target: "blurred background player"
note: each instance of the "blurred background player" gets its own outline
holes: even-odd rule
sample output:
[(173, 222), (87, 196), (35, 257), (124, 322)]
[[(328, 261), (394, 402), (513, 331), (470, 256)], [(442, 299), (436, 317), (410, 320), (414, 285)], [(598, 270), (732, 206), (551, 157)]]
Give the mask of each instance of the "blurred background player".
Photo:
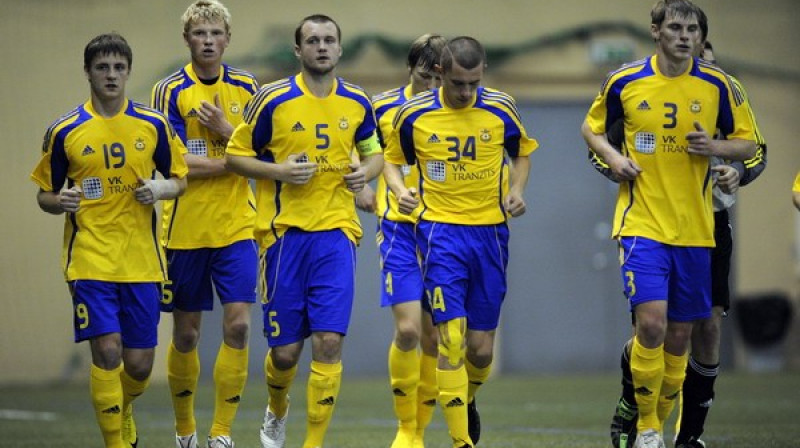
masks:
[[(438, 332), (438, 357), (437, 374), (438, 396), (454, 447), (473, 447), (476, 443), (468, 432), (468, 403), (477, 412), (474, 401), (476, 390), (488, 378), (493, 358), (494, 339), (502, 303), (507, 289), (506, 270), (508, 258), (508, 216), (517, 217), (525, 212), (524, 192), (530, 166), (528, 156), (539, 144), (524, 131), (513, 99), (505, 93), (480, 86), (486, 62), (483, 46), (474, 38), (463, 36), (449, 41), (444, 47), (438, 72), (443, 80), (441, 88), (415, 96), (399, 109), (386, 150), (385, 180), (397, 199), (399, 213), (412, 214), (422, 203), (416, 236), (422, 259), (423, 281)], [(418, 188), (406, 187), (401, 166), (416, 164), (420, 173)], [(510, 186), (507, 162), (512, 161)]]
[(203, 311), (212, 311), (215, 289), (223, 309), (222, 339), (214, 367), (215, 401), (213, 422), (208, 433), (208, 446), (212, 448), (233, 446), (231, 429), (247, 379), (250, 309), (256, 298), (258, 251), (254, 239), (255, 201), (247, 179), (226, 170), (224, 163), (225, 148), (235, 126), (241, 122), (244, 106), (257, 89), (256, 80), (251, 74), (222, 63), (223, 55), (230, 41), (230, 15), (225, 6), (215, 0), (198, 0), (190, 5), (182, 16), (184, 41), (190, 52), (191, 63), (154, 85), (151, 104), (166, 115), (189, 151), (185, 156), (190, 180), (186, 193), (179, 199), (165, 203), (162, 221), (162, 242), (167, 250), (170, 283), (166, 287), (163, 309), (173, 312), (173, 334), (167, 357), (167, 370), (175, 418), (177, 448), (195, 448), (197, 444), (194, 398), (200, 373), (198, 347)]
[[(432, 321), (429, 303), (425, 299), (414, 231), (418, 213), (404, 214), (399, 212), (396, 199), (380, 175), (377, 184), (377, 197), (368, 184), (357, 196), (357, 205), (365, 211), (375, 212), (379, 216), (377, 239), (380, 254), (382, 281), (381, 306), (391, 306), (395, 324), (394, 337), (389, 349), (388, 366), (395, 413), (398, 420), (398, 429), (391, 448), (424, 447), (424, 432), (432, 417), (436, 404), (436, 366), (437, 354), (436, 331)], [(439, 75), (435, 72), (446, 38), (436, 34), (425, 34), (416, 39), (411, 45), (407, 58), (409, 84), (378, 94), (372, 99), (378, 125), (378, 134), (383, 148), (392, 131), (392, 123), (399, 107), (415, 95), (439, 86)], [(402, 165), (405, 184), (408, 188), (417, 188), (419, 176), (416, 167)]]
[[(161, 284), (166, 278), (164, 255), (156, 240), (154, 203), (159, 200), (173, 198), (184, 192), (187, 169), (182, 154), (183, 146), (162, 114), (126, 99), (125, 89), (132, 65), (132, 50), (122, 36), (112, 33), (96, 36), (86, 46), (84, 52), (84, 70), (90, 86), (90, 99), (54, 122), (45, 133), (42, 157), (30, 177), (40, 188), (36, 199), (41, 209), (52, 214), (66, 213), (62, 265), (73, 301), (75, 342), (89, 340), (92, 359), (90, 382), (90, 394), (104, 442), (107, 448), (136, 447), (138, 436), (133, 418), (132, 401), (146, 390), (150, 376), (157, 338)], [(165, 179), (154, 179), (158, 171)]]
[[(630, 361), (635, 399), (638, 404), (637, 437), (633, 447), (663, 448), (663, 423), (671, 411), (686, 374), (686, 357), (693, 321), (711, 318), (711, 284), (710, 247), (714, 247), (713, 224), (708, 218), (711, 202), (710, 189), (706, 187), (710, 170), (736, 176), (724, 167), (710, 168), (710, 158), (741, 159), (754, 156), (756, 149), (754, 124), (738, 88), (730, 83), (726, 74), (692, 58), (701, 50), (706, 28), (700, 26), (706, 15), (692, 3), (683, 0), (657, 2), (651, 12), (651, 33), (656, 43), (656, 55), (624, 66), (610, 75), (591, 108), (582, 129), (582, 134), (593, 151), (606, 162), (620, 185), (613, 233), (620, 243), (622, 276), (626, 294), (635, 313), (635, 335), (631, 346)], [(623, 154), (616, 150), (609, 142), (606, 132), (623, 115), (625, 119)], [(718, 125), (729, 140), (713, 140), (706, 130)], [(650, 112), (654, 107), (662, 113), (657, 121)], [(692, 227), (677, 224), (691, 222)]]
[(270, 349), (264, 360), (269, 400), (260, 436), (262, 448), (282, 448), (285, 442), (290, 387), (294, 379), (305, 339), (312, 338), (311, 371), (307, 385), (307, 432), (303, 448), (321, 447), (337, 400), (342, 374), (341, 358), (343, 341), (348, 328), (354, 296), (356, 245), (363, 233), (355, 209), (354, 194), (362, 190), (365, 184), (380, 173), (383, 163), (373, 110), (369, 98), (362, 89), (335, 76), (335, 69), (342, 52), (340, 27), (329, 16), (317, 14), (303, 19), (295, 30), (295, 55), (301, 63), (301, 73), (264, 86), (254, 97), (245, 111), (244, 122), (238, 126), (227, 147), (227, 164), (231, 170), (256, 180), (258, 193), (258, 212), (255, 233), (262, 252), (260, 275), (264, 276), (264, 330)]

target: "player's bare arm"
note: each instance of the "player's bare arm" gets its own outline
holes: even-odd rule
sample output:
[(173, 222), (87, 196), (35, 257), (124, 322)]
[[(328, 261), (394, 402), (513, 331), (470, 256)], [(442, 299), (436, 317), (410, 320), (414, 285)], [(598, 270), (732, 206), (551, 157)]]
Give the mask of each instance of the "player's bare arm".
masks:
[(308, 162), (305, 153), (298, 154), (290, 154), (285, 161), (278, 163), (263, 162), (253, 157), (244, 156), (226, 155), (226, 169), (246, 177), (257, 179), (271, 179), (291, 184), (300, 185), (308, 183), (311, 179), (316, 171), (317, 167), (316, 163)]
[(595, 134), (591, 129), (588, 123), (584, 121), (581, 128), (581, 133), (588, 146), (608, 164), (614, 176), (621, 181), (629, 181), (635, 179), (643, 170), (631, 159), (623, 155), (610, 144), (605, 134)]
[(416, 192), (413, 188), (409, 190), (404, 184), (402, 172), (400, 166), (386, 161), (383, 167), (383, 174), (387, 185), (398, 200), (398, 210), (404, 214), (409, 214), (419, 205), (419, 201), (416, 196)]
[(696, 155), (709, 156), (715, 156), (729, 160), (746, 160), (756, 156), (757, 145), (754, 141), (739, 139), (730, 139), (723, 140), (715, 139), (702, 127), (700, 123), (696, 122), (694, 124), (695, 130), (687, 134), (686, 138), (689, 144), (688, 149), (688, 153)]

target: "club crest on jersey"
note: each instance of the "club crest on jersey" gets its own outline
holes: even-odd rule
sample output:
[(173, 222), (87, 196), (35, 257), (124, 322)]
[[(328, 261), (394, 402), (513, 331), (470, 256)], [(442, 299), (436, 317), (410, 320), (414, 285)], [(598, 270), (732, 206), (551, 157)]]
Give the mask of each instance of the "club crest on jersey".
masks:
[(229, 110), (231, 114), (237, 115), (239, 114), (241, 110), (241, 105), (237, 102), (231, 102), (229, 106)]
[(485, 143), (490, 141), (491, 139), (491, 132), (487, 129), (482, 129), (480, 132), (480, 140)]
[(140, 137), (135, 140), (134, 146), (137, 151), (143, 151), (145, 148), (145, 140)]
[(690, 103), (690, 111), (695, 114), (700, 113), (702, 109), (700, 100), (691, 100)]
[(347, 118), (346, 117), (342, 117), (339, 121), (339, 129), (341, 130), (345, 130), (349, 128), (349, 123)]

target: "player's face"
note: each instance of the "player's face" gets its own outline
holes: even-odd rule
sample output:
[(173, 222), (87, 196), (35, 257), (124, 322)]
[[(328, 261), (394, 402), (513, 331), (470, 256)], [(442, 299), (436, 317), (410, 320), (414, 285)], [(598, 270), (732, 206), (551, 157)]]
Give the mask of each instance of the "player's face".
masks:
[(334, 70), (342, 53), (341, 47), (336, 26), (333, 22), (325, 22), (319, 23), (308, 21), (301, 26), (301, 38), (299, 46), (295, 45), (295, 55), (300, 61), (303, 68), (312, 74), (321, 75), (327, 74)]
[(441, 79), (438, 74), (432, 69), (427, 69), (420, 66), (417, 66), (410, 70), (410, 81), (412, 90), (412, 94), (416, 94), (441, 86)]
[(472, 103), (477, 90), (480, 84), (484, 70), (484, 64), (479, 64), (475, 67), (471, 69), (466, 69), (462, 67), (454, 60), (450, 70), (442, 73), (441, 78), (442, 89), (445, 102), (450, 108), (463, 108), (468, 106)]
[(670, 60), (675, 62), (686, 61), (692, 57), (697, 53), (696, 49), (698, 45), (702, 45), (701, 38), (701, 31), (696, 16), (692, 15), (685, 17), (680, 17), (673, 15), (668, 15), (659, 28), (655, 25), (651, 25), (651, 34), (657, 42), (657, 46), (661, 53)]
[(183, 34), (186, 44), (190, 50), (192, 61), (196, 64), (205, 66), (210, 65), (217, 65), (221, 64), (223, 54), (229, 43), (230, 35), (226, 30), (224, 21), (220, 20), (214, 22), (204, 21), (200, 21), (191, 25), (189, 30)]
[(125, 86), (130, 73), (130, 67), (126, 58), (122, 55), (114, 53), (108, 53), (106, 54), (98, 54), (92, 61), (86, 72), (87, 79), (88, 79), (93, 96), (103, 101), (108, 101), (124, 97), (125, 93)]

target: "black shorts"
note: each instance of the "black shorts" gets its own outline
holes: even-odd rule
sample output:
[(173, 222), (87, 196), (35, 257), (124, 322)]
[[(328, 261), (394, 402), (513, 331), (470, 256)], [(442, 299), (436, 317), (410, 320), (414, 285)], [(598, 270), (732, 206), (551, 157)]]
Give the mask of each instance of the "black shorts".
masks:
[(730, 307), (730, 295), (729, 278), (733, 245), (731, 228), (728, 211), (724, 210), (714, 213), (715, 231), (715, 239), (716, 245), (712, 252), (711, 270), (712, 280), (712, 306), (721, 306), (727, 312)]

